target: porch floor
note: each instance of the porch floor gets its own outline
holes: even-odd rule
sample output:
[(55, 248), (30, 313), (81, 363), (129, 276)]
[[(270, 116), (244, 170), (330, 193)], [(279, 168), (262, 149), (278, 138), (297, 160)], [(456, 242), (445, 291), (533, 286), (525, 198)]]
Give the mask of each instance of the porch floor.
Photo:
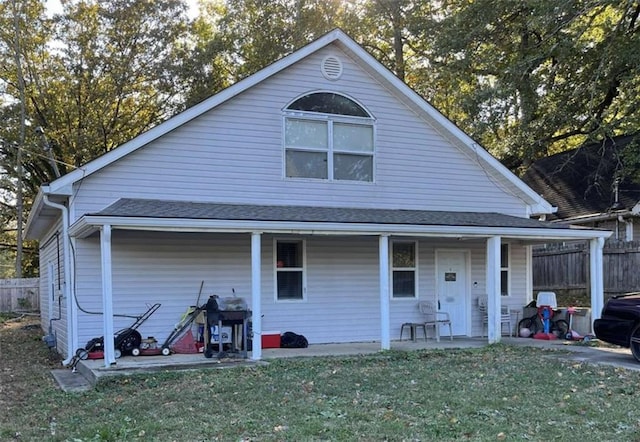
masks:
[[(249, 366), (268, 363), (271, 359), (324, 356), (342, 356), (372, 354), (380, 351), (380, 342), (360, 342), (356, 343), (324, 344), (313, 344), (306, 348), (294, 349), (262, 349), (262, 361), (253, 361), (249, 351), (249, 358), (205, 358), (202, 353), (194, 354), (173, 354), (169, 356), (126, 356), (117, 360), (115, 365), (105, 368), (103, 359), (79, 361), (76, 374), (69, 370), (55, 370), (59, 376), (53, 375), (64, 390), (66, 382), (79, 383), (86, 380), (86, 388), (79, 387), (78, 390), (90, 388), (101, 378), (106, 377), (167, 370), (185, 370), (207, 368), (219, 368), (236, 367), (240, 365)], [(598, 348), (576, 345), (572, 342), (561, 340), (551, 341), (506, 337), (502, 337), (501, 342), (508, 345), (544, 347), (568, 351), (572, 354), (571, 359), (620, 365), (637, 370), (640, 366), (631, 356), (629, 350), (621, 348)], [(439, 343), (432, 339), (415, 341), (407, 340), (391, 342), (391, 350), (408, 351), (427, 349), (479, 348), (487, 345), (487, 338), (454, 337), (453, 341), (443, 337)]]
[[(93, 381), (105, 376), (128, 374), (132, 373), (172, 369), (189, 369), (209, 367), (214, 368), (223, 368), (231, 366), (260, 364), (272, 359), (300, 357), (360, 355), (376, 353), (380, 351), (380, 342), (355, 342), (353, 343), (311, 344), (306, 348), (278, 348), (262, 349), (262, 361), (252, 361), (250, 351), (247, 359), (237, 358), (230, 354), (229, 358), (219, 359), (215, 356), (211, 358), (205, 358), (202, 353), (194, 354), (172, 354), (168, 356), (126, 356), (116, 360), (116, 364), (105, 368), (103, 359), (87, 360), (80, 361), (77, 367), (78, 371)], [(440, 343), (433, 339), (404, 340), (391, 342), (391, 350), (409, 351), (424, 349), (475, 348), (487, 345), (487, 338), (456, 337), (452, 340), (441, 338)], [(503, 337), (501, 342), (509, 344), (517, 344), (533, 340)]]

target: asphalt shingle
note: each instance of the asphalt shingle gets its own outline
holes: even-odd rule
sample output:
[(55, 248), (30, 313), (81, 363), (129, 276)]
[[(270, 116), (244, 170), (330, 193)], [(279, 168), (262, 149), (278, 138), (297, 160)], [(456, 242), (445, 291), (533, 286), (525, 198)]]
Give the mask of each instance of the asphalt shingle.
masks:
[(241, 205), (200, 202), (172, 201), (149, 199), (131, 199), (125, 198), (117, 201), (93, 216), (188, 219), (237, 220), (264, 221), (346, 223), (371, 224), (427, 225), (444, 226), (530, 228), (562, 229), (567, 227), (531, 219), (497, 213), (379, 209), (325, 207), (262, 205)]

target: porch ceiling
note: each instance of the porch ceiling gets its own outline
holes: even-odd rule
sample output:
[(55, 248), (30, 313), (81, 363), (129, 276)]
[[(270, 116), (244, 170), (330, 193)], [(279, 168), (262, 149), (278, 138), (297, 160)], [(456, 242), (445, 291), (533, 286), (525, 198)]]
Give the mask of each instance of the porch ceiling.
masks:
[(215, 203), (142, 199), (121, 199), (97, 213), (85, 215), (71, 227), (71, 235), (83, 238), (94, 233), (103, 225), (110, 225), (115, 229), (186, 231), (252, 232), (256, 231), (265, 232), (319, 234), (401, 235), (453, 237), (479, 237), (498, 236), (535, 239), (586, 239), (609, 236), (612, 232), (560, 225), (553, 223), (489, 212), (465, 212), (328, 207), (219, 204)]

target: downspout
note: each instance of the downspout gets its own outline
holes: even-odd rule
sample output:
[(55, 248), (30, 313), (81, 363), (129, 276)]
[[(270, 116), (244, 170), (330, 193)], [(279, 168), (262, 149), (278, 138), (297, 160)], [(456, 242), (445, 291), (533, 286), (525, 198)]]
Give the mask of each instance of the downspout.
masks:
[[(618, 215), (618, 222), (624, 225), (625, 227), (625, 237), (624, 241), (632, 241), (633, 239), (633, 232), (632, 223), (629, 221), (625, 220), (623, 216), (622, 215)], [(619, 239), (619, 229), (616, 229), (616, 239)]]
[(64, 279), (65, 280), (63, 292), (66, 300), (67, 316), (67, 358), (61, 364), (68, 365), (72, 360), (75, 354), (74, 348), (75, 348), (77, 339), (76, 335), (75, 326), (77, 318), (77, 310), (71, 294), (71, 265), (69, 239), (68, 233), (69, 231), (69, 212), (67, 206), (53, 202), (48, 199), (48, 195), (43, 193), (43, 201), (45, 205), (61, 210), (63, 223), (62, 230), (63, 245)]

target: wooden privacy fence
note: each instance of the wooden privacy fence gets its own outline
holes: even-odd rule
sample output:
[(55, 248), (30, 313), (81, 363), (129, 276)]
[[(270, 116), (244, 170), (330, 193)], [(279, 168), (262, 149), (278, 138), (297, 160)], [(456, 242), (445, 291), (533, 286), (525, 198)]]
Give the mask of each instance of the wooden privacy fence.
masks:
[(0, 279), (0, 312), (16, 312), (39, 311), (40, 307), (39, 288), (39, 278), (24, 278), (20, 279)]
[[(548, 290), (553, 291), (589, 291), (590, 285), (590, 266), (589, 243), (551, 244), (534, 248), (533, 253), (533, 281), (534, 291)], [(609, 241), (605, 243), (603, 254), (603, 275), (605, 298), (618, 294), (640, 290), (640, 241), (627, 242), (617, 241)]]

